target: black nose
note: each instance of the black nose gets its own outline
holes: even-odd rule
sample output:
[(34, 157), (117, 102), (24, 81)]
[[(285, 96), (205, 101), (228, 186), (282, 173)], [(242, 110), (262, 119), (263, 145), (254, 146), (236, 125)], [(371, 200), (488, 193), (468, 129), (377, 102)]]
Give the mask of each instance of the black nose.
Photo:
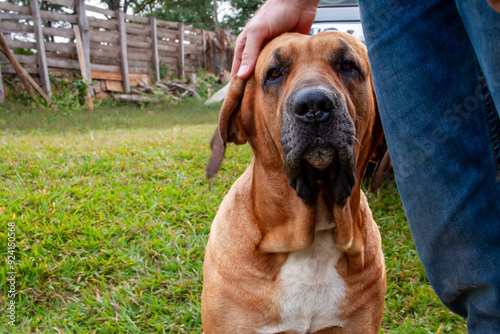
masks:
[(327, 121), (332, 113), (335, 106), (332, 95), (323, 89), (319, 89), (316, 87), (309, 87), (302, 89), (295, 94), (291, 101), (291, 110), (294, 116), (301, 121), (307, 123), (319, 123)]

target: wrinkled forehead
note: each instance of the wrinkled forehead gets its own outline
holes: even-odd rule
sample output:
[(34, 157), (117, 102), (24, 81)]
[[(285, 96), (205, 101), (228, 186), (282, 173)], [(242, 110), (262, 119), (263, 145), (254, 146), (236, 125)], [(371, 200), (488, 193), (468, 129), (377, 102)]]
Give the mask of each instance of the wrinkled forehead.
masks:
[(296, 63), (308, 64), (314, 61), (323, 61), (330, 63), (339, 59), (348, 59), (355, 62), (363, 69), (367, 69), (369, 66), (366, 54), (366, 48), (364, 44), (350, 34), (337, 32), (325, 32), (313, 36), (309, 36), (296, 33), (285, 34), (278, 37), (269, 42), (261, 52), (257, 61), (255, 73), (258, 79), (265, 75), (272, 66), (289, 67)]

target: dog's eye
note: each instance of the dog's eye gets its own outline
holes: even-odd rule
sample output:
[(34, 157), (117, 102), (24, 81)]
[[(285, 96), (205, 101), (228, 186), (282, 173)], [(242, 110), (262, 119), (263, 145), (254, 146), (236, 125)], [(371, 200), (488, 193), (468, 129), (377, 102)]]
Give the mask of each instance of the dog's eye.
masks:
[(280, 78), (283, 74), (283, 70), (279, 68), (274, 68), (270, 70), (269, 71), (266, 79), (269, 81), (273, 81)]
[(350, 73), (354, 72), (358, 71), (357, 70), (353, 63), (348, 61), (343, 61), (341, 65), (341, 70), (345, 72), (350, 72)]

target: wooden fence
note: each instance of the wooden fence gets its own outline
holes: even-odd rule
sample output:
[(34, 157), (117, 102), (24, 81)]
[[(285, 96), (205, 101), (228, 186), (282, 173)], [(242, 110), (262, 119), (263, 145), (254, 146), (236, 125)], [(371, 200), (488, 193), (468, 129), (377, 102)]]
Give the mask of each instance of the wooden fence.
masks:
[[(81, 35), (85, 71), (89, 79), (107, 79), (111, 76), (123, 82), (123, 90), (128, 93), (130, 89), (129, 75), (139, 73), (152, 74), (156, 80), (160, 80), (160, 71), (167, 70), (172, 75), (183, 76), (196, 71), (200, 68), (210, 69), (210, 53), (207, 49), (207, 42), (215, 37), (215, 33), (190, 26), (180, 22), (170, 22), (150, 17), (144, 17), (126, 14), (120, 10), (114, 11), (86, 5), (84, 0), (40, 0), (53, 5), (61, 6), (58, 12), (41, 10), (39, 0), (30, 0), (30, 7), (0, 1), (0, 31), (5, 35), (22, 36), (22, 38), (8, 38), (7, 43), (11, 49), (19, 48), (33, 50), (34, 55), (15, 54), (15, 57), (29, 73), (38, 73), (43, 89), (50, 95), (49, 74), (65, 71), (79, 71), (83, 68), (79, 64), (73, 26), (78, 25)], [(1, 73), (15, 73), (13, 67), (7, 63), (4, 55), (0, 53)], [(235, 36), (229, 36), (229, 41), (234, 41)]]

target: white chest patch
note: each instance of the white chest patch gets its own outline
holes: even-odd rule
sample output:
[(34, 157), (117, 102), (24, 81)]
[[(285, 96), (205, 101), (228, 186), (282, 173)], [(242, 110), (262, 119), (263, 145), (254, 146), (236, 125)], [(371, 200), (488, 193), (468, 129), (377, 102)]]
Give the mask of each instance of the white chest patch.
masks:
[(314, 243), (308, 248), (304, 250), (290, 253), (282, 268), (278, 278), (284, 289), (279, 292), (278, 299), (282, 309), (281, 322), (278, 326), (271, 326), (258, 329), (257, 334), (270, 334), (290, 330), (305, 334), (314, 332), (324, 328), (335, 326), (342, 326), (343, 322), (339, 318), (340, 313), (339, 306), (345, 295), (345, 284), (337, 272), (335, 266), (342, 253), (335, 248), (332, 235), (332, 230), (316, 231)]

